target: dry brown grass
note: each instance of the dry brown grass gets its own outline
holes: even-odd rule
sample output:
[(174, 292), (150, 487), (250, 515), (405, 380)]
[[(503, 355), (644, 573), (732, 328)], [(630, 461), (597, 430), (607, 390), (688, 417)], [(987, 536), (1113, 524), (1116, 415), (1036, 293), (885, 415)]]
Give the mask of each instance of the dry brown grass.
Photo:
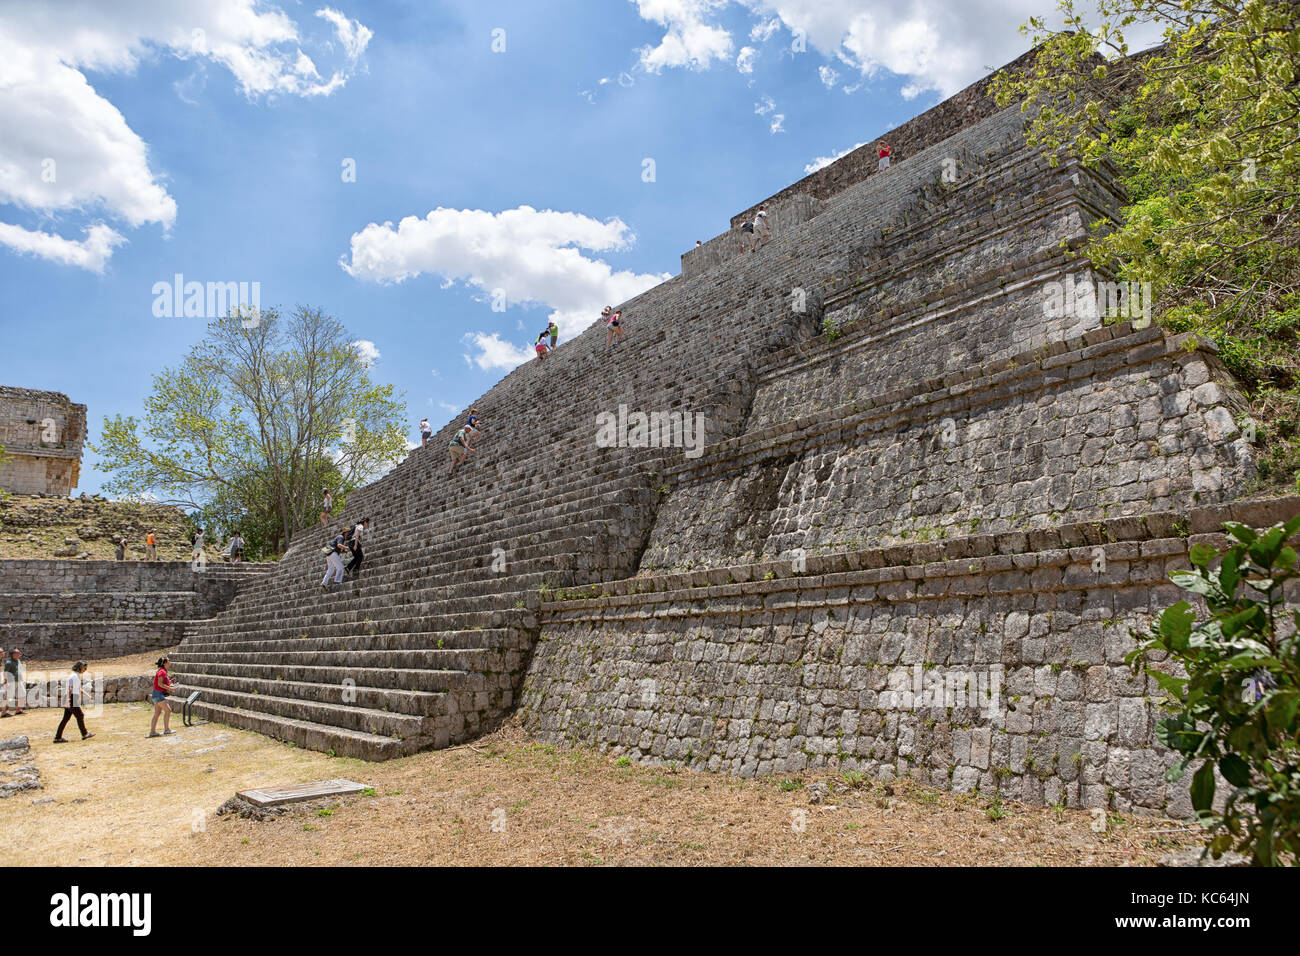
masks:
[[(1189, 824), (1112, 815), (1105, 833), (1094, 833), (1087, 812), (1005, 804), (1006, 817), (991, 820), (989, 799), (941, 792), (909, 783), (862, 785), (810, 806), (807, 788), (775, 779), (753, 780), (627, 765), (594, 751), (543, 746), (512, 725), (467, 746), (376, 764), (327, 757), (218, 725), (183, 730), (173, 737), (146, 740), (149, 709), (130, 704), (109, 706), (92, 725), (96, 739), (54, 746), (46, 734), (32, 743), (47, 789), (6, 800), (7, 839), (0, 850), (0, 865), (44, 863), (298, 865), (322, 864), (615, 865), (1151, 865), (1172, 848), (1196, 844)], [(343, 776), (373, 786), (375, 794), (301, 804), (271, 821), (259, 822), (211, 813), (236, 790), (255, 785), (295, 783)]]

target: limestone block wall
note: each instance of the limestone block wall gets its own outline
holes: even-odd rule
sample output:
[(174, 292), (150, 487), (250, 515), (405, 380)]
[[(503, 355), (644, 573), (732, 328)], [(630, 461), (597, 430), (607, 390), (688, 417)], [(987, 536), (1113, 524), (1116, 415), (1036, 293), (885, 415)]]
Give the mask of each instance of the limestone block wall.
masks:
[(212, 618), (227, 606), (244, 587), (266, 577), (272, 567), (264, 565), (205, 565), (201, 571), (184, 562), (0, 560), (0, 648), (21, 647), (29, 659), (103, 659), (178, 645), (195, 623)]
[(4, 447), (6, 460), (0, 463), (0, 488), (14, 493), (68, 495), (78, 482), (80, 461), (86, 430), (86, 406), (70, 402), (67, 395), (55, 392), (0, 386), (0, 444)]
[(598, 588), (599, 596), (544, 603), (542, 631), (524, 687), (520, 714), (526, 728), (548, 742), (585, 744), (643, 761), (751, 776), (821, 770), (859, 770), (884, 779), (908, 774), (938, 787), (1076, 807), (1149, 810), (1189, 817), (1188, 783), (1166, 784), (1171, 755), (1155, 739), (1160, 690), (1132, 674), (1122, 660), (1133, 644), (1129, 628), (1143, 630), (1154, 616), (1185, 594), (1167, 581), (1171, 570), (1186, 568), (1188, 548), (1200, 542), (1223, 546), (1223, 536), (1213, 533), (1225, 518), (1265, 526), (1300, 513), (1300, 498), (1060, 526), (1035, 532), (986, 535), (808, 559), (802, 567), (778, 561), (624, 581)]
[[(1253, 458), (1233, 419), (1245, 407), (1208, 344), (1125, 325), (1098, 329), (1040, 353), (981, 366), (953, 378), (930, 381), (754, 431), (719, 446), (701, 460), (668, 470), (674, 489), (662, 506), (642, 564), (643, 570), (774, 558), (797, 549), (813, 552), (944, 537), (981, 530), (1024, 531), (1061, 523), (1218, 501), (1235, 496), (1254, 474)], [(792, 377), (788, 394), (795, 411), (803, 410), (804, 394), (798, 377)]]

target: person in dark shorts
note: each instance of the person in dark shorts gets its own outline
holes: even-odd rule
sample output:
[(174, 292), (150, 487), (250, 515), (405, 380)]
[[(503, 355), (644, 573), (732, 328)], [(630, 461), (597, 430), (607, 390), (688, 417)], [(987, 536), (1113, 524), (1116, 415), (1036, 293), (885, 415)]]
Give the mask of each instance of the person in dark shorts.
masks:
[[(156, 661), (157, 670), (154, 676), (150, 698), (154, 708), (148, 738), (175, 733), (170, 729), (169, 722), (172, 711), (167, 699), (174, 686), (167, 669), (169, 662), (169, 658), (165, 656)], [(160, 735), (156, 730), (156, 725), (160, 714), (163, 718), (164, 730)]]
[(433, 432), (427, 418), (422, 418), (420, 422), (419, 428), (421, 436), (421, 447), (426, 447), (432, 437)]
[(740, 228), (740, 243), (742, 253), (748, 251), (756, 251), (757, 245), (757, 241), (754, 234), (754, 225), (752, 220), (744, 222)]
[(82, 706), (83, 700), (93, 704), (93, 697), (84, 689), (82, 676), (87, 667), (86, 661), (77, 661), (73, 666), (68, 681), (67, 697), (61, 722), (58, 726), (54, 740), (55, 744), (67, 742), (63, 735), (63, 731), (70, 720), (75, 718), (83, 740), (91, 738), (95, 735), (88, 731), (85, 724)]
[(353, 556), (345, 568), (346, 573), (355, 579), (359, 574), (365, 554), (362, 547), (364, 534), (368, 529), (369, 517), (363, 519), (353, 528), (351, 540), (351, 550)]

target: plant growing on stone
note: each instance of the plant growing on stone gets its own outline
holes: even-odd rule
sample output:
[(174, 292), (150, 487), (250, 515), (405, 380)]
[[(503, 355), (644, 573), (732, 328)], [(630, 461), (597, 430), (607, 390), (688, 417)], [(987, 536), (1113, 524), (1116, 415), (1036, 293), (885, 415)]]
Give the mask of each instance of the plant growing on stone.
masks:
[[(1121, 279), (1153, 283), (1157, 318), (1174, 331), (1196, 331), (1217, 344), (1224, 363), (1243, 381), (1262, 421), (1276, 424), (1259, 467), (1288, 486), (1300, 464), (1300, 198), (1300, 145), (1294, 133), (1300, 121), (1300, 51), (1293, 0), (1094, 0), (1097, 16), (1092, 24), (1073, 0), (1059, 0), (1061, 29), (1050, 29), (1045, 18), (1034, 17), (1021, 29), (1033, 37), (1040, 51), (1035, 63), (1021, 73), (995, 79), (994, 91), (1000, 105), (1020, 99), (1030, 119), (1027, 137), (1055, 163), (1064, 155), (1078, 156), (1087, 167), (1114, 162), (1130, 202), (1115, 221), (1103, 219), (1082, 251), (1094, 264)], [(1134, 22), (1166, 25), (1164, 46), (1132, 57), (1124, 33)]]
[[(1258, 532), (1237, 522), (1225, 522), (1224, 529), (1234, 541), (1225, 551), (1197, 544), (1190, 551), (1191, 570), (1172, 573), (1173, 583), (1202, 599), (1209, 615), (1202, 620), (1186, 600), (1166, 608), (1143, 642), (1125, 658), (1134, 671), (1150, 675), (1169, 696), (1172, 714), (1159, 722), (1158, 739), (1181, 757), (1168, 777), (1178, 781), (1195, 761), (1200, 763), (1191, 780), (1191, 799), (1198, 817), (1211, 828), (1207, 851), (1216, 859), (1230, 848), (1250, 855), (1257, 865), (1300, 864), (1300, 636), (1300, 611), (1284, 609), (1284, 592), (1288, 582), (1300, 577), (1296, 551), (1286, 543), (1300, 528), (1300, 516)], [(1232, 789), (1220, 807), (1216, 808), (1217, 771)], [(1186, 677), (1151, 666), (1165, 655), (1182, 669)]]

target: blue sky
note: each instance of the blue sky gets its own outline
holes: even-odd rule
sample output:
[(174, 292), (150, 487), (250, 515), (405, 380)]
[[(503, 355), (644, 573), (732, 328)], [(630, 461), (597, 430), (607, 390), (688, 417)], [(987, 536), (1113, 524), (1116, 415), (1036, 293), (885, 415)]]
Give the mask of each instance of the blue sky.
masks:
[[(188, 281), (259, 281), (262, 306), (308, 304), (330, 311), (379, 352), (373, 375), (406, 392), (412, 437), (423, 414), (438, 426), (504, 375), (553, 314), (568, 338), (594, 319), (598, 309), (678, 272), (681, 252), (726, 230), (730, 216), (802, 177), (810, 165), (888, 131), (1026, 48), (1015, 27), (1047, 3), (859, 3), (846, 0), (550, 0), (543, 2), (265, 3), (252, 0), (59, 0), (45, 5), (13, 0), (0, 9), (0, 128), (13, 131), (0, 138), (0, 316), (8, 352), (1, 383), (60, 391), (87, 405), (92, 443), (105, 416), (139, 413), (154, 372), (177, 361), (202, 335), (205, 319), (155, 317), (153, 285), (181, 272)], [(97, 492), (106, 479), (87, 450), (78, 491)], [(504, 312), (490, 307), (497, 287), (507, 292)], [(643, 181), (644, 160), (654, 160), (654, 182)], [(55, 160), (53, 183), (41, 177), (48, 159)], [(355, 182), (344, 181), (346, 161), (355, 161)]]

